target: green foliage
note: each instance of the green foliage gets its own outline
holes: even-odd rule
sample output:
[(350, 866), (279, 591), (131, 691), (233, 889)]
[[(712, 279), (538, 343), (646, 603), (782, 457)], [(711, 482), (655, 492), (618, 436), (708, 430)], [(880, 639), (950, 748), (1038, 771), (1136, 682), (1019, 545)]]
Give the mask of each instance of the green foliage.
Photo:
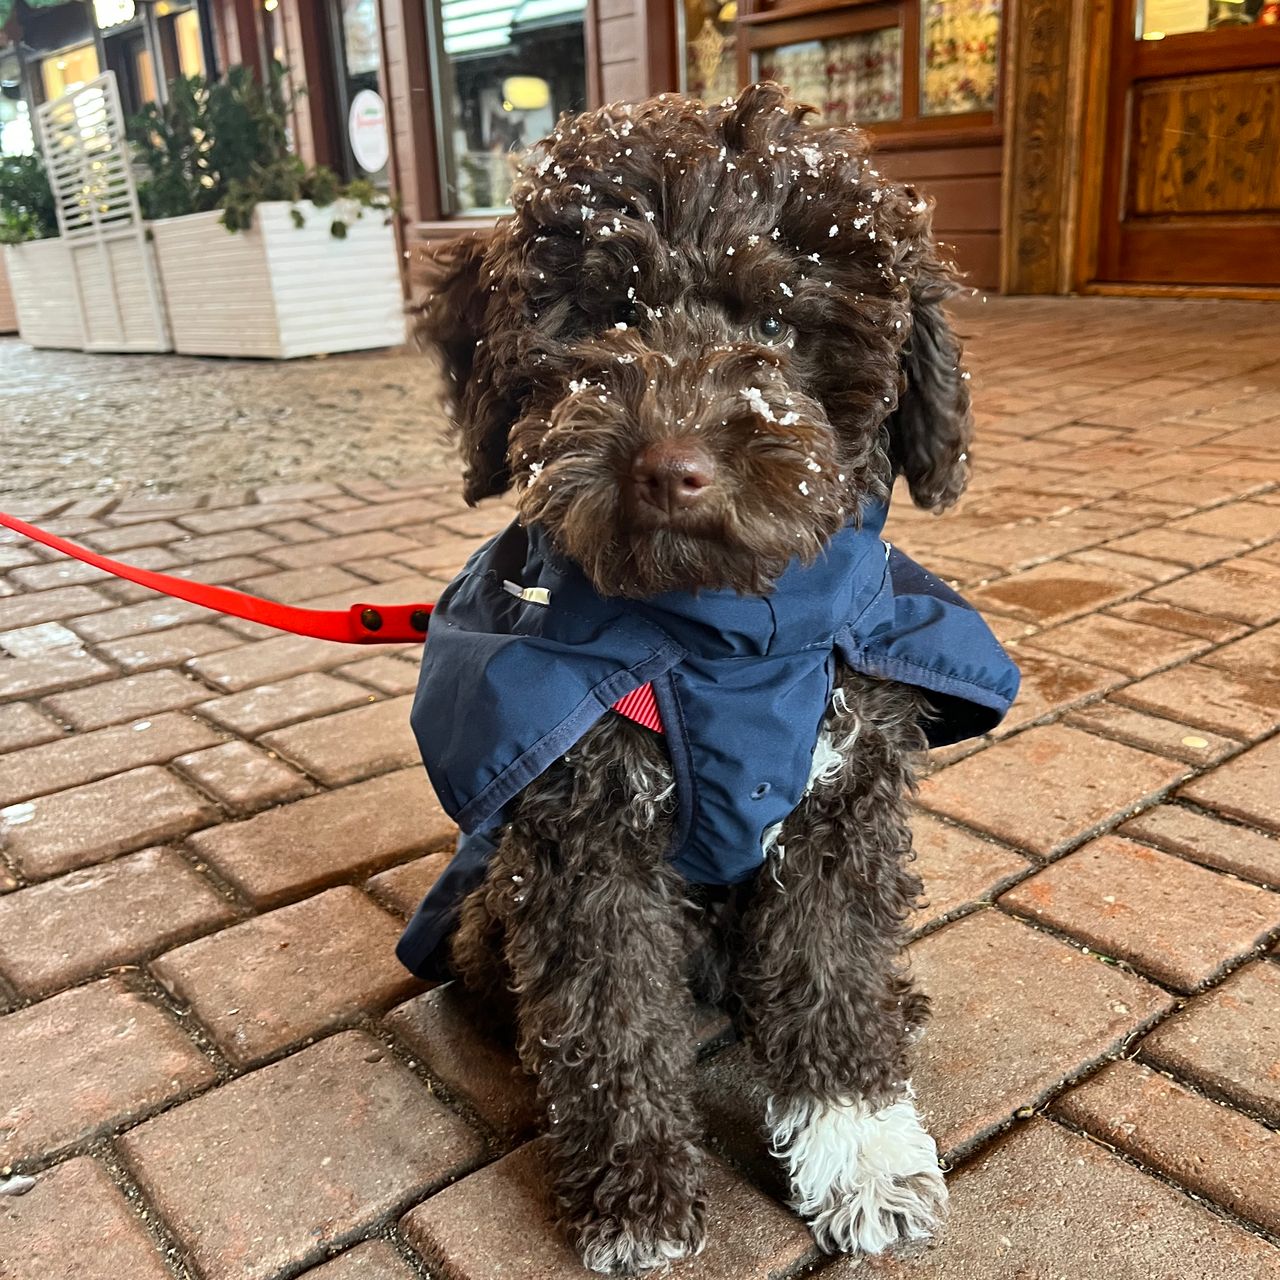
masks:
[[(131, 135), (138, 157), (150, 175), (138, 190), (144, 216), (155, 219), (221, 208), (223, 225), (232, 232), (250, 228), (257, 204), (268, 201), (311, 201), (322, 208), (346, 199), (367, 207), (390, 208), (389, 199), (365, 181), (344, 188), (337, 176), (325, 167), (307, 168), (288, 148), (287, 119), (294, 103), (285, 96), (282, 69), (273, 67), (268, 84), (259, 83), (245, 67), (235, 67), (220, 81), (211, 83), (198, 77), (175, 80), (168, 103), (161, 107), (151, 105), (131, 123)], [(338, 237), (346, 235), (346, 224), (336, 217), (330, 229)], [(295, 208), (292, 219), (297, 226), (306, 225), (302, 213)]]
[(41, 159), (38, 155), (0, 157), (0, 244), (12, 244), (55, 236), (57, 232), (55, 203)]

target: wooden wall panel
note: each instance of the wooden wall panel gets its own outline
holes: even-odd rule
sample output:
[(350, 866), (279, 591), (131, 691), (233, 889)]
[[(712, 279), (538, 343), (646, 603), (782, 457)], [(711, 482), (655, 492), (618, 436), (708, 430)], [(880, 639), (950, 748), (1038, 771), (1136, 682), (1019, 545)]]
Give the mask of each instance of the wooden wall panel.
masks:
[(953, 247), (957, 263), (971, 286), (991, 290), (1000, 284), (1000, 259), (1002, 180), (1001, 149), (989, 144), (963, 147), (935, 147), (886, 151), (880, 154), (876, 164), (887, 176), (916, 185), (922, 194), (935, 199), (934, 230), (939, 240)]
[(1280, 69), (1260, 69), (1138, 83), (1135, 87), (1127, 205), (1130, 215), (1162, 215), (1280, 211)]

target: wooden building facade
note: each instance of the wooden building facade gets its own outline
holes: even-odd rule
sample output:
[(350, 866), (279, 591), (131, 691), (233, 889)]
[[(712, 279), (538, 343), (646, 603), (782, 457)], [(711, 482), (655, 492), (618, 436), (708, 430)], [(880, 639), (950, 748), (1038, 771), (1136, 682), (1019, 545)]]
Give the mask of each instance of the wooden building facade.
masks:
[[(1280, 296), (1280, 0), (101, 0), (45, 8), (57, 0), (7, 0), (36, 37), (25, 36), (28, 89), (50, 92), (92, 44), (100, 61), (133, 75), (133, 95), (163, 93), (164, 78), (195, 65), (215, 72), (235, 63), (284, 65), (300, 94), (292, 133), (299, 153), (353, 177), (368, 176), (398, 196), (403, 247), (410, 270), (430, 242), (489, 222), (501, 212), (514, 155), (548, 128), (560, 111), (679, 89), (718, 99), (758, 77), (778, 78), (832, 119), (854, 120), (874, 133), (885, 172), (914, 182), (936, 200), (935, 225), (976, 287), (1023, 293), (1110, 292)], [(129, 21), (86, 35), (95, 12)], [(83, 48), (48, 51), (75, 31)]]

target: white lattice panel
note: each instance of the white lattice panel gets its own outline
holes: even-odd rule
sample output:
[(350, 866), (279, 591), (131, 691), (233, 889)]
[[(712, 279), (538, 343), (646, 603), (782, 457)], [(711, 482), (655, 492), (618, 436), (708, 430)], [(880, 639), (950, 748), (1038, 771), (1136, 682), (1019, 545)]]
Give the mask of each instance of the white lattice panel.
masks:
[(162, 351), (171, 349), (159, 277), (139, 208), (123, 118), (114, 74), (110, 72), (37, 109), (38, 132), (54, 198), (61, 237), (70, 253), (74, 297), (66, 300), (80, 308), (87, 351)]

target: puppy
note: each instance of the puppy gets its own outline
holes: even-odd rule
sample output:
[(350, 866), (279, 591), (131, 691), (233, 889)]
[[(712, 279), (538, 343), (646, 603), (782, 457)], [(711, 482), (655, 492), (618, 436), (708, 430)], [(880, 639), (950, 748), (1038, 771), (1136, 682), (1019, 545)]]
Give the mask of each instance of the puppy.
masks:
[(957, 287), (931, 236), (929, 202), (876, 173), (859, 130), (816, 123), (775, 84), (758, 84), (716, 107), (672, 95), (564, 119), (528, 160), (493, 234), (456, 240), (439, 251), (418, 320), (422, 339), (440, 348), (452, 385), (468, 502), (515, 489), (520, 519), (480, 551), (441, 599), (427, 644), (414, 724), (436, 792), (465, 831), (458, 855), (408, 928), (399, 954), (416, 973), (457, 976), (490, 1018), (511, 1021), (524, 1066), (537, 1077), (562, 1225), (589, 1269), (628, 1276), (699, 1252), (706, 1232), (699, 1126), (692, 1100), (694, 996), (727, 1002), (767, 1089), (767, 1138), (789, 1177), (793, 1203), (825, 1250), (872, 1253), (935, 1234), (947, 1193), (909, 1085), (908, 1048), (929, 1012), (902, 965), (904, 927), (922, 886), (909, 866), (912, 759), (921, 749), (991, 729), (1016, 694), (1017, 671), (966, 603), (879, 538), (890, 488), (900, 472), (919, 506), (941, 511), (965, 488), (971, 420), (966, 374), (942, 305)]

